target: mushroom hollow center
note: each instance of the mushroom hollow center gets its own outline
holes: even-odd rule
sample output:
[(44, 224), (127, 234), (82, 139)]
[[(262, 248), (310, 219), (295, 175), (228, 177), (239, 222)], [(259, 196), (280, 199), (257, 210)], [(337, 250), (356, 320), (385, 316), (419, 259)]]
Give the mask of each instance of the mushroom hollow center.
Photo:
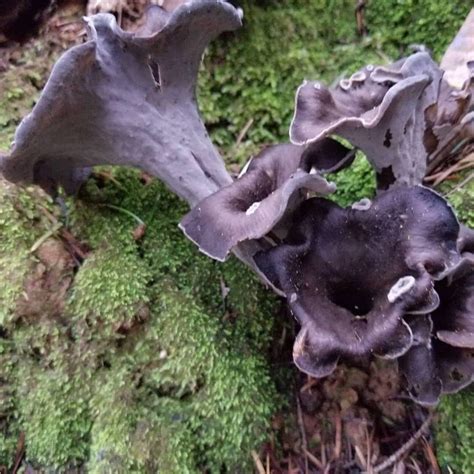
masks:
[(374, 303), (374, 293), (366, 288), (361, 288), (359, 283), (344, 281), (328, 286), (328, 295), (329, 299), (332, 303), (349, 311), (355, 316), (362, 316), (367, 314), (372, 310)]

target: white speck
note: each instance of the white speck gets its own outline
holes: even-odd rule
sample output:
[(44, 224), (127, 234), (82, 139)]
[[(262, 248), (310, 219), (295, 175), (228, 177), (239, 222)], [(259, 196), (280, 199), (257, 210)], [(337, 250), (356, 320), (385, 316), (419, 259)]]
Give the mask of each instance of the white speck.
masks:
[(161, 350), (159, 354), (159, 359), (162, 360), (166, 359), (168, 354), (166, 350)]
[(414, 286), (416, 281), (413, 276), (406, 276), (401, 278), (393, 285), (388, 294), (387, 297), (390, 303), (394, 303), (398, 298), (410, 290)]
[(316, 90), (320, 90), (321, 88), (321, 84), (317, 82), (316, 83), (315, 82), (313, 86)]
[(367, 198), (363, 198), (363, 199), (353, 204), (352, 204), (351, 208), (355, 210), (362, 211), (364, 211), (369, 210), (372, 204), (371, 200)]
[(259, 207), (261, 203), (259, 200), (258, 202), (254, 202), (245, 212), (247, 216), (254, 214)]
[(296, 293), (292, 293), (290, 296), (290, 304), (295, 302), (297, 299), (297, 295)]
[(313, 167), (311, 167), (309, 174), (312, 175), (317, 174), (318, 172), (317, 168)]
[(366, 66), (367, 71), (371, 72), (372, 71), (374, 70), (374, 65), (370, 64)]

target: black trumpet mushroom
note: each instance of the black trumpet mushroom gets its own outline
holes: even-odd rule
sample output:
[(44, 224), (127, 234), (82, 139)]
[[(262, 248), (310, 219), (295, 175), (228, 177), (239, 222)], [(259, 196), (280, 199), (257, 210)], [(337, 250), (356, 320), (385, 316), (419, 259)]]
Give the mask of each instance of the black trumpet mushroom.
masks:
[(270, 281), (285, 294), (292, 312), (302, 327), (294, 345), (294, 361), (301, 370), (315, 377), (325, 377), (334, 370), (339, 359), (355, 359), (375, 355), (387, 358), (398, 358), (407, 352), (413, 344), (413, 332), (404, 316), (408, 314), (430, 314), (438, 305), (440, 300), (433, 285), (450, 269), (457, 265), (460, 259), (456, 246), (459, 230), (459, 224), (452, 210), (443, 198), (427, 188), (417, 186), (399, 188), (381, 194), (372, 201), (365, 200), (345, 209), (324, 198), (315, 198), (305, 201), (293, 216), (294, 225), (281, 245), (256, 255), (255, 259), (258, 266)]

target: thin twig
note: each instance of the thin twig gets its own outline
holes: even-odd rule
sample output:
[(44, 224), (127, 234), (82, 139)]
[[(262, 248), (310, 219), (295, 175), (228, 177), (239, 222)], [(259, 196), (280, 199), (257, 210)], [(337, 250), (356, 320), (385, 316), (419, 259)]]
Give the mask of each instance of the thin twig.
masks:
[(425, 181), (434, 181), (433, 186), (437, 186), (438, 185), (452, 174), (459, 171), (470, 168), (474, 165), (474, 155), (471, 154), (458, 161), (450, 167), (444, 170), (429, 176), (425, 178)]
[(324, 470), (324, 466), (320, 460), (317, 457), (307, 450), (303, 448), (304, 453), (308, 458), (314, 466), (321, 470), (321, 471)]
[(417, 474), (422, 474), (422, 472), (418, 464), (414, 458), (412, 457), (410, 458), (411, 464), (411, 465)]
[(259, 474), (266, 474), (266, 472), (264, 467), (256, 451), (252, 449), (251, 454), (253, 459), (257, 470)]
[(335, 436), (334, 457), (335, 460), (338, 460), (341, 454), (341, 450), (342, 446), (341, 447), (342, 431), (342, 422), (340, 413), (336, 413), (335, 427), (336, 431)]
[(12, 470), (12, 474), (16, 474), (18, 471), (22, 463), (23, 459), (25, 455), (25, 433), (21, 431), (17, 445), (16, 456), (16, 458), (14, 466)]
[(431, 466), (433, 470), (433, 474), (441, 474), (441, 471), (436, 457), (430, 444), (424, 436), (423, 435), (422, 439), (426, 453), (427, 456), (430, 462)]
[(29, 253), (33, 253), (49, 238), (55, 234), (62, 227), (62, 223), (58, 223), (54, 225), (53, 226), (53, 227), (44, 234), (37, 240), (36, 240), (32, 246), (29, 251)]
[(253, 125), (254, 119), (255, 118), (250, 118), (247, 122), (243, 128), (240, 132), (237, 138), (235, 145), (235, 147), (238, 147), (241, 143), (243, 139), (252, 125)]
[(434, 414), (435, 413), (431, 412), (421, 426), (407, 442), (393, 454), (383, 462), (379, 464), (372, 469), (374, 474), (380, 473), (397, 462), (413, 448), (417, 441), (421, 438), (425, 431), (431, 423), (433, 419)]
[(128, 210), (111, 204), (98, 204), (99, 207), (104, 207), (109, 208), (127, 215), (131, 217), (139, 223), (137, 224), (143, 225), (145, 224), (142, 219), (135, 214)]
[(298, 393), (296, 396), (297, 406), (297, 411), (298, 423), (300, 430), (302, 440), (302, 444), (303, 452), (305, 455), (305, 474), (309, 473), (308, 472), (309, 467), (308, 462), (308, 458), (306, 454), (307, 448), (307, 439), (304, 424), (301, 406), (301, 405)]

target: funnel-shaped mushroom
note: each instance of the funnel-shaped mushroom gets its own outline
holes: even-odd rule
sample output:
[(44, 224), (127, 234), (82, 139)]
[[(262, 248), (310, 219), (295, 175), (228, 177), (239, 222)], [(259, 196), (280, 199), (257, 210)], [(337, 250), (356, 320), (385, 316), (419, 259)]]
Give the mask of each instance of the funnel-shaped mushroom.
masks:
[(422, 323), (418, 319), (415, 323), (419, 328), (425, 325), (422, 331), (423, 336), (418, 338), (413, 346), (399, 361), (401, 370), (407, 378), (411, 395), (417, 402), (427, 405), (437, 404), (442, 393), (457, 392), (474, 381), (474, 232), (463, 227), (458, 242), (463, 258), (459, 265), (450, 270), (444, 279), (436, 283), (435, 287), (440, 297), (440, 305), (431, 315), (431, 327), (426, 332), (426, 322)]
[(418, 186), (414, 187), (402, 187), (383, 193), (371, 203), (367, 200), (345, 209), (323, 198), (310, 199), (303, 203), (294, 215), (294, 225), (284, 243), (270, 250), (257, 254), (255, 258), (257, 265), (270, 281), (286, 295), (291, 309), (302, 327), (294, 346), (294, 359), (297, 367), (315, 377), (327, 376), (334, 369), (339, 358), (359, 358), (374, 354), (389, 358), (396, 358), (407, 352), (413, 342), (412, 330), (402, 318), (406, 313), (423, 314), (431, 312), (440, 303), (432, 283), (460, 260), (455, 244), (460, 227), (452, 210), (443, 198), (428, 189)]
[(413, 185), (421, 183), (426, 173), (428, 163), (441, 152), (445, 153), (446, 142), (450, 140), (447, 135), (455, 124), (460, 124), (469, 110), (471, 95), (471, 82), (467, 82), (462, 90), (454, 89), (442, 80), (443, 72), (427, 53), (417, 53), (386, 67), (368, 66), (357, 72), (349, 79), (344, 79), (334, 88), (328, 88), (317, 82), (304, 82), (297, 91), (294, 117), (291, 125), (290, 136), (293, 143), (302, 144), (316, 141), (329, 134), (340, 135), (362, 150), (376, 170), (379, 189), (387, 189), (392, 185)]
[(332, 172), (350, 164), (354, 157), (354, 153), (343, 145), (332, 139), (325, 139), (307, 148), (286, 144), (273, 146), (266, 149), (248, 163), (238, 180), (205, 199), (181, 220), (180, 226), (188, 238), (195, 242), (204, 253), (218, 260), (224, 260), (232, 249), (241, 242), (252, 239), (259, 239), (272, 230), (281, 221), (285, 214), (301, 202), (300, 190), (308, 190), (324, 195), (334, 191), (336, 186), (327, 182), (319, 173)]
[(181, 197), (193, 204), (232, 181), (210, 140), (198, 112), (195, 97), (195, 82), (202, 54), (209, 41), (224, 31), (234, 30), (241, 25), (241, 13), (230, 4), (219, 0), (195, 0), (182, 5), (170, 14), (156, 6), (150, 9), (147, 22), (140, 32), (132, 34), (119, 29), (112, 14), (99, 14), (87, 19), (89, 40), (65, 53), (55, 66), (37, 105), (19, 126), (11, 153), (0, 160), (0, 169), (8, 180), (15, 182), (38, 183), (52, 193), (58, 184), (72, 191), (79, 181), (84, 169), (99, 164), (136, 166), (161, 179)]

